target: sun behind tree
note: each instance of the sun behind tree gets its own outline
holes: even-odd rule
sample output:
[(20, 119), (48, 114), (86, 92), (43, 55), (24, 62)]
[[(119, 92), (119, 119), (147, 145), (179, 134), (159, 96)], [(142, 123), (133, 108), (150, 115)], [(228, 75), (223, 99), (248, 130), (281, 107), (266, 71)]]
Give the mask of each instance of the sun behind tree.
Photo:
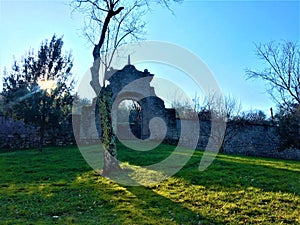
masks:
[(73, 99), (72, 92), (74, 82), (71, 71), (73, 64), (72, 54), (62, 55), (61, 51), (63, 44), (62, 38), (57, 38), (54, 34), (50, 42), (46, 41), (43, 42), (37, 54), (35, 54), (31, 51), (18, 61), (14, 61), (11, 71), (5, 73), (3, 80), (3, 96), (5, 104), (4, 111), (5, 115), (14, 119), (21, 120), (27, 124), (35, 126), (39, 128), (39, 140), (38, 149), (42, 151), (46, 131), (52, 129), (59, 129), (66, 120), (68, 115), (71, 111), (71, 107)]

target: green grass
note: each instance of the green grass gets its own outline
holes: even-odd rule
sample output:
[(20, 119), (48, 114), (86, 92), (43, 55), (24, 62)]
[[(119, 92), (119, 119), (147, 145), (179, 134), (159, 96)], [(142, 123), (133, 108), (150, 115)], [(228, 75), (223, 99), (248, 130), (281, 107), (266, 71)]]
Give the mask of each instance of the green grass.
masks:
[[(160, 183), (137, 187), (121, 185), (99, 175), (89, 167), (82, 157), (78, 149), (74, 148), (46, 148), (42, 154), (34, 150), (20, 151), (0, 154), (0, 224), (121, 224), (235, 224), (300, 224), (300, 162), (227, 155), (220, 154), (209, 168), (202, 172), (197, 169), (203, 152), (197, 151), (181, 171)], [(154, 150), (146, 152), (133, 151), (119, 144), (119, 159), (123, 162), (122, 166), (128, 170), (132, 179), (136, 179), (142, 182), (159, 172), (143, 170), (140, 166), (149, 165), (160, 161), (172, 153), (174, 147), (167, 145), (162, 145)]]

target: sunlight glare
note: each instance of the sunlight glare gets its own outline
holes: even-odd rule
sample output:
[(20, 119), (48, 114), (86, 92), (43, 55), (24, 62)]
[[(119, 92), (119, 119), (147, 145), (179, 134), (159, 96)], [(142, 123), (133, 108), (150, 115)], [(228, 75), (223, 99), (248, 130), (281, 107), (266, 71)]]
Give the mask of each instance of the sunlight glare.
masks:
[(55, 80), (51, 80), (39, 79), (37, 82), (37, 83), (39, 86), (41, 90), (45, 90), (49, 95), (53, 89), (54, 90), (56, 88), (57, 84)]

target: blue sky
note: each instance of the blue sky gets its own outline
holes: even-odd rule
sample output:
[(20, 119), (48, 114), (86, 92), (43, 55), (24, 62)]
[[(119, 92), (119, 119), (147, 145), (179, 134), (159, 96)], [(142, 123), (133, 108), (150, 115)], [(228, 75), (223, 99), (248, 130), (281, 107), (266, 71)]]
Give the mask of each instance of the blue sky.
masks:
[[(224, 94), (231, 94), (240, 100), (244, 110), (255, 109), (261, 109), (267, 112), (270, 107), (274, 105), (265, 91), (265, 86), (264, 82), (245, 80), (245, 68), (263, 68), (263, 63), (257, 59), (254, 53), (255, 48), (254, 43), (286, 40), (299, 41), (299, 1), (185, 1), (173, 6), (174, 16), (162, 7), (156, 7), (144, 18), (148, 23), (146, 29), (146, 39), (171, 42), (187, 49), (199, 56), (208, 66), (214, 74), (217, 81)], [(0, 66), (1, 76), (4, 67), (9, 68), (12, 63), (13, 57), (20, 58), (31, 47), (37, 51), (42, 40), (49, 38), (55, 33), (59, 35), (64, 35), (64, 50), (72, 50), (74, 58), (74, 68), (73, 73), (80, 78), (88, 69), (92, 62), (91, 52), (92, 48), (81, 35), (81, 28), (83, 24), (83, 18), (77, 14), (71, 15), (71, 11), (67, 3), (62, 1), (25, 1), (21, 0), (15, 1), (6, 1), (0, 0), (0, 28), (1, 32), (0, 39)], [(153, 67), (153, 71), (149, 70), (176, 83), (176, 77), (170, 77), (166, 72)], [(183, 85), (182, 81), (178, 78), (179, 85)]]

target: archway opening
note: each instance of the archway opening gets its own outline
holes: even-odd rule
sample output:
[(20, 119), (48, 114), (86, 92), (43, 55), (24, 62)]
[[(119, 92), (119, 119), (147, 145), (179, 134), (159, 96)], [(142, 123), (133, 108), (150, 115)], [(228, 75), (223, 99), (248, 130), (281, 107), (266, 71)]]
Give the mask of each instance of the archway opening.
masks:
[(142, 137), (142, 127), (143, 125), (142, 120), (143, 122), (142, 113), (142, 108), (138, 102), (134, 100), (124, 100), (119, 103), (117, 113), (117, 135), (119, 139), (128, 140), (132, 139), (132, 134), (133, 134), (135, 138), (141, 139)]

